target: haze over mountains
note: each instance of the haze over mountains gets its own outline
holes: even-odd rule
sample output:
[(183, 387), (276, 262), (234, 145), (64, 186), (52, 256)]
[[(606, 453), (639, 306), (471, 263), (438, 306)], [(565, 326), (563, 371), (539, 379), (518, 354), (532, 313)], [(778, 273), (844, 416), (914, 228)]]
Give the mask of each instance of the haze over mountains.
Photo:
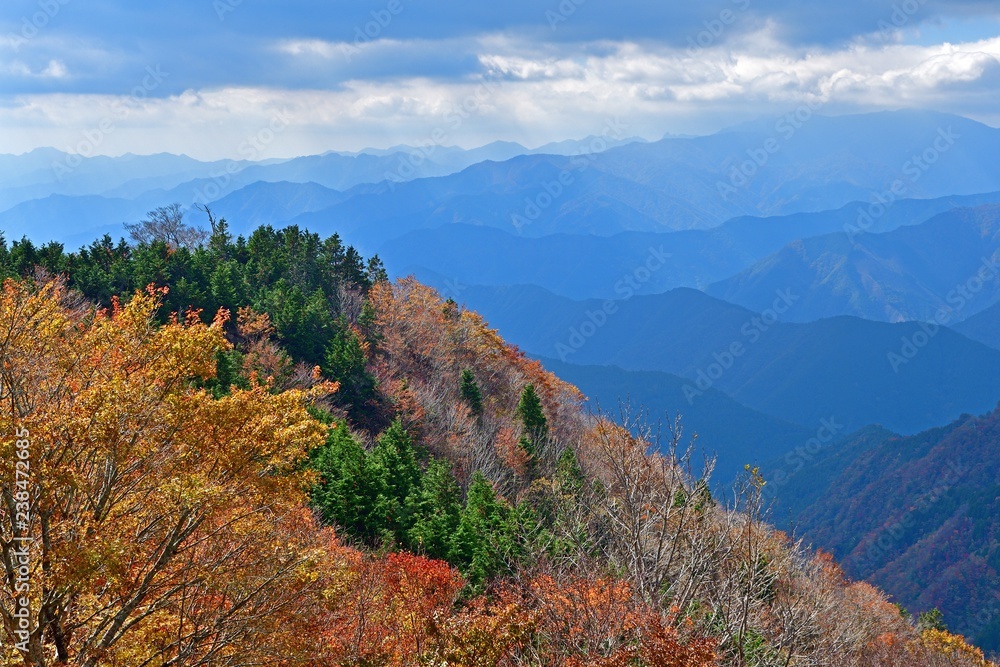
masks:
[[(0, 155), (0, 212), (0, 227), (16, 238), (23, 233), (36, 240), (50, 239), (31, 222), (62, 220), (75, 203), (69, 198), (85, 196), (97, 210), (80, 209), (88, 217), (78, 221), (73, 232), (81, 243), (104, 233), (116, 233), (121, 221), (133, 220), (136, 211), (176, 202), (188, 206), (213, 202), (229, 194), (249, 188), (238, 200), (251, 200), (251, 207), (261, 203), (258, 191), (263, 184), (295, 184), (315, 193), (316, 189), (344, 191), (362, 184), (397, 183), (416, 178), (449, 174), (484, 160), (500, 160), (541, 151), (552, 154), (571, 153), (640, 140), (598, 137), (550, 144), (531, 150), (511, 142), (497, 142), (472, 150), (435, 146), (427, 148), (400, 146), (393, 149), (347, 154), (333, 152), (284, 160), (231, 160), (201, 162), (188, 157), (167, 154), (81, 157), (52, 149), (38, 149), (22, 155)], [(266, 221), (277, 224), (313, 210), (290, 201), (288, 188), (277, 193), (269, 190), (272, 210)], [(320, 208), (326, 208), (348, 197), (330, 192)], [(256, 151), (249, 144), (245, 154), (253, 156)], [(363, 187), (352, 194), (364, 194)], [(62, 231), (54, 221), (56, 233)]]
[[(508, 338), (532, 354), (588, 365), (613, 365), (635, 371), (660, 371), (688, 378), (688, 398), (674, 409), (682, 413), (709, 388), (722, 390), (746, 406), (800, 425), (819, 425), (821, 419), (835, 417), (847, 431), (875, 422), (908, 434), (945, 422), (963, 412), (982, 412), (993, 407), (1000, 396), (1000, 353), (948, 329), (915, 322), (890, 324), (843, 316), (801, 324), (776, 321), (770, 308), (763, 315), (686, 288), (613, 302), (570, 300), (531, 286), (500, 288), (467, 288), (460, 297), (479, 311)], [(772, 306), (790, 313), (805, 296), (792, 290), (772, 296)]]
[[(173, 154), (77, 159), (49, 148), (0, 159), (0, 229), (8, 245), (24, 237), (38, 245), (55, 239), (69, 248), (125, 233), (121, 223), (136, 221), (158, 206), (181, 203), (191, 224), (205, 224), (196, 203), (227, 219), (238, 236), (263, 225), (300, 227), (324, 236), (335, 233), (367, 254), (378, 253), (393, 277), (412, 275), (483, 315), (494, 328), (614, 415), (620, 399), (646, 407), (653, 418), (680, 413), (701, 454), (718, 457), (717, 479), (726, 484), (748, 464), (766, 464), (765, 471), (788, 473), (786, 454), (820, 441), (823, 449), (796, 460), (794, 480), (775, 485), (779, 506), (814, 543), (850, 560), (914, 499), (931, 487), (940, 452), (975, 444), (969, 455), (997, 465), (994, 410), (1000, 394), (1000, 130), (955, 115), (902, 111), (853, 116), (766, 119), (702, 137), (633, 141), (610, 126), (603, 135), (533, 149), (502, 141), (475, 149), (406, 146), (278, 160), (202, 162)], [(963, 620), (951, 584), (963, 575), (998, 582), (996, 555), (983, 540), (998, 530), (978, 508), (997, 482), (977, 477), (878, 561), (848, 572), (873, 579), (917, 607), (938, 603)], [(951, 561), (943, 544), (947, 530), (958, 531), (970, 555)], [(887, 487), (896, 493), (881, 513), (858, 517)], [(924, 578), (921, 591), (904, 582), (909, 572), (947, 572)], [(987, 643), (1000, 636), (1000, 629), (970, 626)], [(998, 597), (989, 582), (975, 589), (983, 601)], [(843, 491), (820, 496), (827, 485)]]
[[(0, 228), (9, 242), (25, 235), (39, 242), (57, 239), (71, 248), (105, 233), (120, 237), (123, 222), (137, 220), (155, 206), (206, 204), (243, 234), (262, 224), (293, 224), (323, 234), (336, 232), (366, 253), (379, 252), (392, 275), (414, 274), (483, 313), (506, 336), (532, 353), (579, 364), (613, 364), (625, 370), (670, 373), (726, 393), (752, 410), (808, 428), (834, 413), (850, 429), (877, 422), (902, 432), (912, 432), (991, 407), (1000, 393), (991, 370), (998, 361), (991, 307), (1000, 299), (994, 261), (1000, 251), (1000, 177), (992, 159), (1000, 148), (1000, 131), (961, 117), (930, 112), (903, 111), (851, 116), (765, 119), (706, 136), (645, 142), (630, 139), (612, 122), (601, 135), (532, 149), (502, 141), (471, 150), (430, 146), (334, 153), (283, 160), (203, 162), (172, 154), (79, 159), (48, 149), (1, 158)], [(892, 362), (924, 334), (917, 323), (878, 326), (876, 322), (938, 321), (912, 361)], [(748, 347), (718, 379), (705, 376), (734, 343)], [(584, 389), (606, 397), (602, 382), (584, 382)], [(771, 310), (782, 294), (788, 303), (776, 313)], [(603, 298), (621, 302), (607, 314)], [(198, 225), (201, 213), (189, 209), (188, 220)], [(775, 318), (755, 325), (755, 313)]]
[(865, 234), (890, 231), (904, 225), (917, 225), (952, 209), (1000, 202), (1000, 192), (984, 194), (898, 201), (863, 229), (858, 226), (859, 210), (867, 211), (870, 202), (853, 202), (835, 210), (793, 214), (766, 218), (741, 216), (712, 229), (671, 232), (625, 232), (605, 237), (570, 234), (556, 234), (535, 238), (515, 236), (498, 229), (459, 224), (414, 231), (380, 245), (377, 250), (398, 275), (412, 273), (419, 277), (444, 276), (457, 283), (496, 285), (537, 284), (559, 295), (575, 298), (614, 298), (616, 282), (644, 262), (652, 248), (670, 254), (670, 259), (637, 288), (637, 293), (655, 293), (679, 287), (705, 288), (748, 269), (790, 243), (815, 236), (843, 237), (852, 246), (862, 243)]
[[(821, 118), (802, 126), (783, 149), (780, 143), (782, 121), (690, 139), (665, 139), (658, 142), (626, 145), (600, 153), (571, 156), (523, 156), (499, 163), (485, 162), (444, 178), (415, 180), (378, 193), (364, 195), (299, 219), (310, 224), (336, 223), (351, 241), (372, 249), (411, 230), (459, 223), (494, 227), (520, 236), (538, 237), (556, 233), (588, 234), (606, 236), (625, 231), (670, 231), (711, 228), (740, 215), (768, 216), (838, 208), (852, 201), (867, 201), (897, 185), (897, 197), (938, 197), (1000, 191), (1000, 180), (987, 169), (992, 151), (1000, 147), (1000, 131), (953, 116), (908, 112), (892, 114)], [(948, 131), (950, 143), (943, 152), (934, 147)], [(754, 151), (766, 145), (776, 150), (763, 157)], [(933, 166), (922, 161), (924, 152), (935, 159)], [(961, 177), (968, 169), (978, 174), (972, 180)], [(928, 168), (922, 172), (916, 162)]]
[[(97, 234), (129, 217), (136, 206), (209, 203), (258, 181), (312, 183), (340, 191), (383, 181), (375, 190), (363, 187), (320, 211), (289, 210), (279, 222), (305, 222), (339, 228), (350, 240), (370, 247), (413, 230), (453, 223), (493, 226), (519, 235), (536, 237), (558, 232), (609, 235), (624, 231), (668, 231), (711, 228), (740, 215), (766, 216), (832, 209), (887, 193), (896, 198), (929, 198), (999, 191), (1000, 179), (989, 167), (1000, 145), (1000, 131), (957, 116), (927, 112), (905, 111), (852, 116), (768, 119), (706, 136), (629, 143), (622, 129), (609, 126), (601, 136), (540, 148), (554, 154), (535, 154), (503, 144), (470, 151), (410, 148), (408, 152), (348, 155), (330, 153), (282, 161), (201, 163), (184, 156), (167, 155), (77, 158), (46, 149), (0, 159), (4, 185), (0, 192), (0, 228), (29, 231), (37, 215), (56, 220), (69, 209), (64, 199), (45, 200), (52, 195), (95, 195), (114, 200), (111, 210), (77, 224), (73, 232)], [(29, 211), (16, 206), (40, 199)]]
[(803, 299), (786, 319), (802, 322), (836, 315), (849, 314), (881, 321), (933, 321), (941, 312), (943, 322), (964, 319), (997, 302), (1000, 286), (996, 280), (1000, 267), (1000, 207), (993, 205), (974, 208), (961, 208), (937, 215), (929, 221), (881, 234), (838, 233), (796, 241), (734, 276), (707, 287), (707, 293), (752, 309), (766, 309), (777, 289), (791, 287), (803, 294)]

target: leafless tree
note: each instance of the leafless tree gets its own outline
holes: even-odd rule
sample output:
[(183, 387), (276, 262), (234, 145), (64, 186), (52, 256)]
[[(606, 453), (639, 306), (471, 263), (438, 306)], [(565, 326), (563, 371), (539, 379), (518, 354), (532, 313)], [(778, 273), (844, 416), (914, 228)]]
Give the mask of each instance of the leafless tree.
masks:
[(190, 226), (183, 222), (184, 213), (180, 204), (174, 203), (164, 207), (159, 207), (147, 213), (147, 218), (137, 223), (125, 223), (125, 227), (134, 242), (147, 244), (159, 241), (166, 243), (171, 248), (185, 248), (192, 249), (203, 245), (209, 239), (209, 232), (201, 228)]

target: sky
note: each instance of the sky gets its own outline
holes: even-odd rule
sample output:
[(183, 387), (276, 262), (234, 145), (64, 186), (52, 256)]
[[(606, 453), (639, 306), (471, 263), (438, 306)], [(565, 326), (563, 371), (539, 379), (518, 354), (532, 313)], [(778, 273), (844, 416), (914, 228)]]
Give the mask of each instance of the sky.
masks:
[(0, 153), (21, 153), (45, 146), (81, 154), (184, 153), (200, 159), (259, 159), (430, 143), (474, 147), (500, 139), (532, 146), (601, 133), (611, 125), (630, 136), (658, 139), (666, 134), (706, 134), (746, 120), (787, 113), (806, 103), (821, 113), (835, 114), (918, 107), (955, 113), (1000, 127), (1000, 2), (969, 0), (843, 0), (836, 2), (753, 0), (508, 0), (504, 2), (416, 0), (155, 0), (143, 3), (114, 0), (5, 0), (0, 20)]

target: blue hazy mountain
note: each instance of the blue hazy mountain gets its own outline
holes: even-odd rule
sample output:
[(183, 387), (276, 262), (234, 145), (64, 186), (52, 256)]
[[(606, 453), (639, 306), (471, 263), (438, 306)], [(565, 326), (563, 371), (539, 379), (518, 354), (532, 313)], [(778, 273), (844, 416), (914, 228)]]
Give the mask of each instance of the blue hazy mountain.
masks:
[(823, 419), (836, 419), (846, 432), (874, 422), (907, 434), (945, 422), (964, 412), (982, 412), (993, 407), (1000, 396), (1000, 351), (969, 339), (949, 329), (913, 323), (889, 324), (843, 316), (802, 324), (777, 322), (780, 312), (794, 307), (801, 294), (776, 293), (770, 309), (762, 315), (685, 287), (658, 295), (645, 295), (610, 303), (598, 300), (575, 301), (532, 286), (493, 288), (468, 286), (452, 297), (483, 314), (502, 335), (529, 353), (587, 365), (614, 365), (629, 370), (663, 371), (687, 378), (686, 401), (674, 409), (682, 413), (710, 388), (719, 389), (746, 406), (790, 422), (817, 429)]
[(384, 149), (367, 148), (357, 152), (340, 154), (349, 155), (368, 154), (378, 156), (397, 154), (402, 161), (399, 165), (416, 162), (425, 159), (455, 172), (477, 163), (487, 161), (501, 162), (522, 155), (544, 154), (559, 155), (575, 155), (585, 152), (603, 151), (609, 148), (636, 142), (645, 142), (640, 137), (617, 138), (596, 135), (577, 140), (568, 140), (548, 143), (535, 148), (528, 148), (516, 142), (506, 141), (495, 141), (480, 147), (469, 149), (453, 146), (426, 145), (422, 146), (399, 145)]
[[(215, 202), (258, 182), (299, 184), (304, 192), (296, 194), (292, 186), (270, 189), (257, 188), (251, 197), (260, 207), (253, 220), (278, 225), (294, 215), (316, 211), (321, 203), (328, 207), (350, 197), (337, 196), (321, 202), (315, 197), (317, 184), (329, 190), (350, 191), (352, 197), (369, 193), (371, 184), (385, 182), (390, 189), (407, 180), (450, 174), (484, 160), (506, 160), (518, 155), (545, 151), (570, 153), (630, 143), (638, 139), (607, 140), (589, 137), (579, 141), (566, 141), (529, 150), (512, 142), (497, 142), (479, 148), (399, 146), (388, 150), (353, 153), (332, 152), (283, 160), (228, 160), (205, 162), (170, 154), (80, 157), (52, 149), (40, 149), (21, 155), (0, 155), (0, 212), (13, 211), (0, 224), (9, 236), (40, 221), (45, 230), (55, 229), (86, 241), (134, 216), (132, 201), (139, 207), (153, 208), (177, 202), (186, 207)], [(51, 196), (99, 196), (112, 200), (73, 224), (64, 217), (65, 200), (59, 197), (46, 202)], [(297, 210), (286, 204), (288, 199), (313, 202)], [(278, 217), (268, 219), (264, 211), (274, 211)], [(36, 202), (14, 211), (18, 204)], [(271, 192), (273, 201), (268, 202), (266, 192)]]
[[(403, 145), (381, 150), (371, 149), (352, 153), (331, 151), (323, 154), (288, 159), (199, 161), (184, 155), (160, 154), (86, 157), (44, 147), (21, 155), (0, 154), (0, 212), (21, 202), (56, 195), (101, 195), (111, 198), (134, 198), (154, 190), (171, 190), (185, 183), (205, 179), (215, 186), (207, 190), (205, 202), (257, 181), (278, 182), (316, 183), (332, 189), (345, 190), (359, 184), (406, 180), (450, 174), (485, 160), (502, 161), (521, 155), (546, 153), (571, 155), (598, 145), (603, 149), (642, 140), (635, 138), (611, 140), (588, 137), (582, 140), (564, 141), (530, 149), (513, 142), (496, 142), (472, 149), (450, 146), (413, 147)], [(240, 150), (253, 157), (255, 150)]]
[(326, 208), (347, 198), (347, 194), (315, 183), (255, 182), (210, 203), (210, 208), (215, 216), (229, 220), (233, 234), (248, 233), (264, 224), (278, 226), (301, 214)]
[[(853, 201), (871, 202), (877, 197), (891, 197), (927, 198), (1000, 191), (1000, 178), (994, 157), (1000, 152), (1000, 130), (957, 116), (927, 112), (905, 111), (834, 117), (815, 116), (797, 127), (786, 118), (746, 124), (710, 136), (630, 143), (591, 153), (585, 143), (579, 155), (525, 154), (500, 162), (486, 160), (442, 176), (456, 165), (439, 165), (430, 157), (413, 166), (408, 153), (345, 155), (335, 153), (262, 163), (228, 161), (201, 163), (184, 156), (89, 157), (67, 173), (56, 173), (51, 155), (5, 156), (0, 161), (0, 209), (53, 194), (105, 196), (140, 200), (155, 191), (181, 190), (186, 197), (199, 192), (208, 203), (256, 181), (317, 183), (331, 189), (350, 191), (352, 197), (323, 209), (304, 213), (294, 222), (318, 231), (340, 230), (365, 250), (412, 231), (457, 223), (493, 227), (532, 238), (561, 232), (607, 236), (627, 231), (656, 232), (711, 228), (737, 216), (769, 216), (837, 209)], [(22, 172), (11, 166), (24, 157), (35, 167)], [(380, 181), (379, 190), (351, 188)], [(414, 168), (401, 170), (401, 158)]]
[(493, 227), (535, 237), (555, 233), (606, 235), (623, 231), (662, 231), (669, 228), (669, 211), (677, 207), (676, 200), (661, 196), (627, 178), (602, 173), (593, 167), (598, 159), (549, 155), (528, 155), (501, 162), (484, 162), (447, 177), (421, 179), (399, 184), (384, 184), (379, 191), (357, 196), (323, 211), (305, 215), (295, 222), (303, 227), (339, 229), (354, 243), (362, 248), (376, 247), (386, 241), (411, 231), (456, 223)]
[(957, 209), (939, 215), (921, 224), (903, 227), (884, 234), (853, 234), (844, 232), (798, 240), (734, 276), (708, 287), (707, 293), (754, 310), (767, 308), (776, 290), (791, 288), (803, 297), (782, 319), (801, 322), (844, 314), (882, 321), (935, 321), (953, 323), (973, 315), (1000, 300), (1000, 205), (987, 206)]
[(954, 326), (955, 329), (967, 337), (990, 346), (996, 349), (1000, 349), (1000, 302), (991, 306)]
[(184, 155), (159, 154), (142, 156), (129, 154), (117, 157), (97, 156), (89, 158), (71, 155), (52, 149), (38, 149), (29, 153), (17, 156), (0, 155), (0, 210), (8, 209), (16, 204), (35, 199), (41, 199), (54, 194), (73, 196), (102, 195), (112, 198), (135, 198), (151, 190), (168, 190), (188, 181), (237, 170), (245, 164), (235, 161), (200, 162)]
[(1000, 191), (1000, 175), (992, 158), (1000, 149), (1000, 130), (960, 117), (937, 113), (910, 111), (834, 117), (816, 117), (792, 132), (781, 123), (759, 122), (705, 137), (633, 143), (588, 156), (523, 155), (504, 162), (483, 162), (446, 177), (413, 181), (385, 188), (375, 196), (352, 200), (304, 217), (300, 224), (311, 227), (321, 224), (350, 230), (356, 243), (370, 248), (410, 231), (456, 223), (494, 227), (532, 238), (560, 232), (608, 236), (625, 231), (669, 231), (712, 228), (740, 215), (769, 216), (839, 208), (852, 201), (887, 202), (901, 197), (929, 198)]
[(687, 446), (695, 436), (696, 464), (701, 465), (706, 457), (715, 457), (715, 481), (727, 487), (748, 464), (759, 464), (772, 459), (775, 455), (805, 445), (816, 431), (748, 408), (718, 390), (710, 389), (699, 400), (689, 404), (684, 395), (684, 387), (689, 381), (677, 375), (653, 371), (629, 371), (613, 366), (589, 366), (564, 363), (554, 358), (539, 358), (548, 370), (579, 388), (587, 396), (590, 409), (617, 420), (625, 407), (643, 413), (651, 425), (661, 424), (664, 430), (678, 413), (682, 412), (683, 445)]
[(127, 235), (122, 223), (141, 219), (150, 209), (145, 202), (103, 197), (95, 195), (85, 196), (51, 195), (43, 199), (24, 202), (7, 211), (0, 212), (0, 233), (8, 243), (26, 237), (37, 243), (43, 243), (53, 240), (60, 242), (68, 249), (76, 249), (105, 234), (109, 234), (116, 239)]
[[(671, 257), (640, 286), (639, 293), (656, 293), (679, 287), (703, 288), (731, 277), (794, 240), (833, 233), (862, 241), (864, 236), (922, 222), (957, 207), (1000, 202), (1000, 192), (981, 195), (955, 196), (928, 200), (903, 200), (890, 207), (877, 218), (865, 217), (870, 204), (858, 201), (836, 210), (762, 218), (741, 216), (712, 229), (661, 233), (626, 232), (607, 237), (577, 234), (555, 234), (536, 238), (518, 235), (491, 227), (453, 224), (414, 231), (373, 248), (396, 275), (443, 276), (455, 283), (497, 285), (533, 284), (570, 298), (621, 298), (622, 280), (658, 252)], [(851, 237), (852, 229), (860, 230), (856, 237)]]

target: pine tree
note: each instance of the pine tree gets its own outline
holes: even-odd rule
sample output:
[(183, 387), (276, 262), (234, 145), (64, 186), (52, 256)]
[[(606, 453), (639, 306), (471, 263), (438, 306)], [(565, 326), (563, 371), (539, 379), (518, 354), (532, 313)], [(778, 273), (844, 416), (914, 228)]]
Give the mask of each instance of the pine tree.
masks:
[(522, 434), (519, 440), (519, 445), (529, 456), (531, 460), (529, 467), (529, 475), (534, 476), (534, 461), (540, 450), (548, 438), (547, 420), (545, 416), (540, 399), (533, 385), (529, 383), (522, 392), (517, 409), (517, 415), (522, 423)]
[(497, 496), (492, 485), (479, 471), (473, 474), (466, 501), (452, 545), (450, 560), (459, 566), (475, 590), (490, 579), (507, 571), (509, 561), (516, 557), (518, 551), (515, 538), (516, 530), (513, 514), (509, 506)]
[(479, 386), (471, 370), (466, 369), (461, 372), (460, 389), (460, 393), (462, 398), (468, 405), (473, 414), (478, 415), (482, 413), (482, 394)]
[(590, 551), (592, 544), (590, 527), (580, 513), (580, 493), (585, 485), (586, 479), (573, 448), (567, 447), (559, 456), (551, 483), (544, 487), (547, 491), (538, 505), (547, 511), (540, 515), (540, 525), (536, 533), (536, 539), (554, 561), (566, 560), (575, 561), (581, 550)]
[(370, 463), (368, 454), (349, 432), (344, 423), (332, 424), (325, 444), (311, 453), (311, 466), (319, 475), (319, 480), (312, 492), (312, 503), (319, 511), (324, 522), (337, 525), (351, 535), (372, 543), (384, 527), (376, 521), (375, 510), (379, 499), (384, 492), (384, 483)]
[(212, 255), (214, 260), (219, 261), (230, 259), (230, 249), (233, 241), (233, 237), (229, 230), (229, 225), (225, 218), (220, 219), (216, 219), (207, 207), (204, 209), (207, 214), (209, 220), (211, 231), (208, 243), (208, 247)]
[(381, 259), (376, 254), (368, 260), (365, 276), (369, 286), (379, 282), (384, 282), (388, 281), (388, 274)]
[[(344, 319), (338, 320), (338, 330), (328, 345), (322, 369), (326, 375), (340, 383), (340, 388), (335, 397), (340, 404), (348, 407), (352, 418), (358, 417), (367, 402), (375, 396), (376, 381), (367, 369), (367, 358), (363, 344)], [(359, 418), (354, 421), (364, 421)]]
[(408, 543), (413, 550), (434, 558), (445, 559), (449, 558), (451, 545), (459, 525), (461, 517), (461, 491), (452, 473), (450, 464), (440, 459), (433, 459), (429, 463), (423, 475), (418, 489), (414, 491), (406, 501), (413, 515), (413, 522), (407, 534)]
[(231, 260), (218, 262), (210, 278), (210, 286), (214, 305), (218, 307), (225, 307), (232, 313), (236, 313), (240, 307), (248, 302), (238, 263)]
[(371, 463), (374, 473), (380, 480), (381, 492), (374, 509), (375, 518), (373, 522), (379, 529), (384, 539), (402, 543), (406, 540), (406, 535), (412, 523), (412, 513), (406, 500), (420, 488), (421, 475), (416, 452), (411, 439), (399, 420), (395, 420), (380, 437), (371, 453)]
[(938, 608), (933, 608), (920, 614), (916, 624), (917, 628), (922, 631), (931, 630), (942, 632), (946, 632), (947, 630), (942, 612)]
[(575, 452), (571, 447), (567, 447), (562, 453), (559, 458), (556, 465), (555, 482), (556, 480), (558, 490), (563, 493), (576, 493), (582, 487), (585, 477), (577, 459)]

